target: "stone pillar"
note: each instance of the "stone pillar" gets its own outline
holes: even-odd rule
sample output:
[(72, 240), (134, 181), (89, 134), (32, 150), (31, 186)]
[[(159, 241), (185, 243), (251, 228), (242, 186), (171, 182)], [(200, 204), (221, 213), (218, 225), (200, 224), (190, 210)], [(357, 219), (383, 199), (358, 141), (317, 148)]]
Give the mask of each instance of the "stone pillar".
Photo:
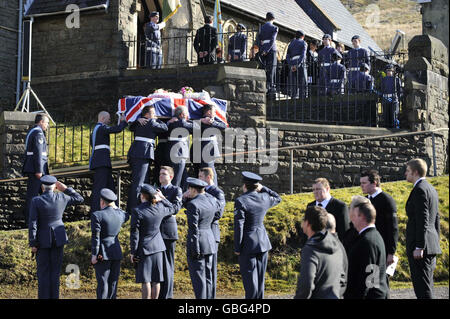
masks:
[[(448, 110), (449, 97), (448, 90), (448, 76), (449, 72), (448, 61), (448, 52), (446, 46), (438, 39), (428, 35), (421, 35), (413, 38), (408, 45), (409, 55), (409, 59), (405, 66), (405, 100), (400, 121), (403, 127), (413, 131), (430, 130), (441, 128), (448, 128), (449, 119)], [(448, 131), (436, 133), (436, 149), (437, 163), (445, 163), (445, 165), (437, 165), (437, 171), (438, 175), (448, 171)], [(432, 139), (428, 138), (425, 144), (429, 158), (427, 161), (430, 167), (429, 174), (433, 173), (434, 167), (432, 167)]]
[(25, 141), (28, 130), (34, 125), (34, 121), (36, 114), (30, 113), (7, 111), (3, 111), (0, 116), (0, 179), (7, 179), (19, 177), (22, 177), (22, 167), (24, 158), (23, 157), (25, 149)]

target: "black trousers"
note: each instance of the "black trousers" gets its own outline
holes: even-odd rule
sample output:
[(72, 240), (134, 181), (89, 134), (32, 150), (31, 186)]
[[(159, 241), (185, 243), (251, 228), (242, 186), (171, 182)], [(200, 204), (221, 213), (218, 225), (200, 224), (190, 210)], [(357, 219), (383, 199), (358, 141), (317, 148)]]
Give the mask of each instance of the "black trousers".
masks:
[(38, 196), (41, 191), (41, 181), (34, 175), (36, 174), (26, 174), (28, 175), (27, 186), (27, 190), (26, 194), (25, 205), (24, 214), (26, 227), (28, 228), (28, 224), (30, 212), (31, 201), (33, 197)]
[(91, 212), (94, 212), (100, 210), (100, 192), (102, 188), (107, 188), (111, 190), (116, 194), (115, 184), (112, 175), (112, 169), (109, 167), (99, 167), (95, 169), (94, 168), (93, 186), (92, 190), (90, 208), (91, 206)]
[(38, 299), (59, 299), (60, 276), (62, 264), (63, 256), (63, 252), (64, 246), (59, 247), (47, 248), (39, 248), (36, 255), (37, 270), (38, 286)]
[(169, 240), (163, 239), (166, 247), (166, 251), (164, 253), (164, 263), (163, 267), (164, 277), (164, 281), (160, 283), (160, 288), (159, 299), (173, 299), (174, 271), (175, 261), (176, 240)]
[(412, 255), (408, 254), (408, 259), (411, 275), (413, 285), (416, 296), (419, 299), (434, 299), (433, 288), (434, 285), (433, 276), (434, 269), (436, 268), (436, 255), (426, 255), (421, 259), (418, 260), (414, 259)]
[(116, 299), (117, 291), (117, 286), (120, 273), (120, 260), (105, 260), (101, 261), (94, 265), (96, 275), (97, 283), (97, 289), (96, 291), (97, 295), (97, 299)]

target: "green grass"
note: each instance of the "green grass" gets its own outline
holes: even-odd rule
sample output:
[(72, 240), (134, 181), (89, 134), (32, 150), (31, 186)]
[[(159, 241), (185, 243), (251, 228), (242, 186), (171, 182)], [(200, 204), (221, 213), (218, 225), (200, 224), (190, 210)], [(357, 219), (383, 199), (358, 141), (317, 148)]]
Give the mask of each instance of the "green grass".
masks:
[[(307, 203), (313, 200), (312, 192), (302, 194), (284, 195), (282, 203), (270, 210), (266, 216), (265, 223), (273, 248), (270, 252), (266, 277), (266, 294), (292, 294), (295, 290), (300, 260), (300, 252), (297, 246), (301, 221)], [(36, 294), (36, 267), (28, 246), (26, 230), (0, 231), (0, 298), (34, 298)], [(95, 297), (95, 274), (90, 262), (90, 221), (81, 221), (66, 224), (69, 239), (69, 243), (65, 248), (61, 280), (62, 294), (69, 297), (78, 298)], [(219, 253), (218, 280), (218, 295), (242, 295), (243, 289), (236, 257), (233, 253), (233, 203), (228, 201), (224, 215), (220, 222), (222, 240)], [(405, 212), (405, 204), (413, 185), (403, 181), (382, 184), (383, 190), (391, 194), (397, 202), (400, 232), (397, 253), (400, 259), (397, 270), (391, 282), (393, 288), (411, 288), (409, 269), (405, 252), (405, 230), (407, 218)], [(437, 257), (437, 267), (434, 273), (436, 284), (448, 286), (449, 274), (449, 176), (428, 179), (438, 191), (441, 221), (441, 246), (443, 254)], [(192, 289), (187, 267), (185, 251), (185, 240), (187, 231), (186, 216), (182, 210), (177, 216), (180, 241), (177, 242), (175, 266), (175, 295), (192, 294)], [(125, 258), (122, 263), (119, 295), (124, 298), (140, 298), (140, 286), (134, 283), (134, 269), (129, 261), (129, 221), (119, 235)], [(77, 264), (80, 270), (81, 288), (75, 291), (65, 288), (66, 273), (64, 268), (69, 264)], [(332, 190), (332, 195), (349, 203), (353, 195), (362, 194), (359, 187)]]

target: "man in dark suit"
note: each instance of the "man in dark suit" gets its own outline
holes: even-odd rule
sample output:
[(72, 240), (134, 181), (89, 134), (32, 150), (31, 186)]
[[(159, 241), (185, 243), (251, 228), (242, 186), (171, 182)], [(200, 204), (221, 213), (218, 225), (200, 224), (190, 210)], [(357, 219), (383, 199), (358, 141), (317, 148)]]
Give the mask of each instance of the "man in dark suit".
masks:
[[(83, 197), (71, 188), (62, 183), (58, 182), (56, 178), (50, 175), (44, 175), (41, 179), (43, 194), (35, 197), (31, 200), (29, 227), (29, 245), (32, 251), (32, 254), (36, 254), (38, 285), (38, 299), (59, 299), (59, 280), (62, 263), (64, 245), (68, 242), (68, 239), (62, 219), (66, 206), (80, 204), (84, 201)], [(59, 192), (53, 192), (56, 188)]]
[(343, 202), (335, 198), (330, 195), (330, 186), (328, 180), (324, 178), (319, 178), (314, 181), (314, 183), (312, 187), (314, 196), (316, 200), (308, 204), (307, 206), (319, 206), (324, 208), (331, 214), (335, 217), (336, 221), (336, 231), (339, 239), (342, 243), (344, 236), (345, 232), (350, 228), (350, 223), (347, 205)]
[(213, 256), (213, 269), (215, 270), (213, 280), (213, 299), (216, 295), (217, 273), (217, 262), (218, 248), (220, 241), (220, 233), (219, 220), (223, 215), (226, 203), (224, 193), (221, 189), (214, 184), (214, 173), (210, 167), (206, 167), (199, 170), (199, 179), (207, 183), (209, 185), (205, 187), (205, 191), (214, 197), (215, 197), (219, 204), (218, 211), (215, 215), (215, 217), (211, 226), (215, 238), (216, 244), (216, 248), (217, 252)]
[(176, 242), (178, 239), (178, 232), (177, 223), (175, 215), (181, 209), (182, 203), (182, 190), (181, 188), (171, 184), (174, 177), (174, 171), (172, 167), (168, 166), (161, 166), (159, 178), (161, 192), (168, 201), (171, 202), (174, 208), (175, 214), (164, 218), (161, 223), (160, 229), (163, 240), (166, 247), (164, 262), (164, 280), (160, 285), (159, 299), (173, 299), (173, 290), (175, 258)]
[(386, 279), (386, 257), (383, 239), (375, 227), (376, 211), (369, 199), (361, 196), (354, 196), (350, 208), (350, 218), (358, 234), (358, 236), (352, 246), (348, 255), (348, 279), (347, 288), (343, 298), (347, 299), (387, 299), (389, 290)]
[(239, 263), (246, 299), (264, 299), (265, 275), (268, 258), (268, 252), (272, 247), (263, 222), (268, 209), (277, 205), (281, 202), (281, 198), (277, 193), (266, 187), (260, 184), (261, 177), (253, 173), (242, 171), (243, 179), (243, 194), (235, 200), (234, 213), (234, 253), (239, 256)]
[(433, 273), (436, 266), (436, 255), (442, 253), (439, 243), (440, 235), (440, 223), (438, 194), (434, 188), (425, 178), (428, 168), (427, 164), (421, 159), (413, 159), (407, 163), (405, 175), (407, 181), (414, 184), (414, 186), (406, 203), (405, 209), (408, 217), (406, 229), (406, 251), (410, 268), (411, 276), (415, 293), (418, 299), (433, 299)]
[(376, 170), (370, 170), (368, 171), (363, 171), (360, 178), (360, 183), (363, 193), (368, 195), (367, 196), (376, 210), (376, 219), (375, 224), (376, 228), (382, 237), (386, 248), (386, 262), (388, 266), (394, 262), (394, 255), (396, 250), (398, 239), (398, 230), (397, 209), (395, 200), (388, 194), (382, 191), (380, 184), (380, 177)]
[(100, 191), (100, 210), (92, 213), (91, 218), (91, 228), (92, 232), (91, 239), (92, 247), (91, 251), (92, 253), (91, 262), (94, 266), (97, 280), (97, 299), (116, 299), (117, 291), (117, 285), (120, 273), (120, 263), (123, 256), (118, 236), (122, 226), (129, 218), (129, 214), (118, 208), (115, 204), (117, 197), (112, 190), (105, 188)]
[(199, 29), (198, 29), (194, 39), (194, 48), (198, 55), (198, 64), (212, 64), (216, 62), (216, 48), (218, 44), (217, 29), (212, 26), (213, 22), (213, 17), (209, 15), (205, 17), (205, 25)]
[(92, 192), (91, 197), (91, 213), (100, 210), (100, 191), (104, 188), (111, 189), (114, 193), (115, 189), (115, 185), (112, 175), (112, 168), (110, 154), (110, 134), (115, 134), (124, 130), (127, 125), (124, 115), (122, 115), (120, 119), (121, 121), (119, 125), (110, 127), (108, 125), (111, 120), (110, 113), (103, 111), (98, 114), (98, 122), (94, 128), (90, 138), (91, 139), (92, 151), (89, 162), (89, 169), (94, 171)]
[(22, 171), (24, 176), (28, 176), (27, 183), (27, 188), (24, 213), (25, 223), (28, 227), (31, 200), (38, 195), (41, 187), (40, 177), (49, 174), (48, 165), (48, 148), (44, 132), (47, 130), (49, 124), (49, 120), (48, 116), (42, 113), (38, 113), (35, 118), (35, 125), (27, 134), (25, 145), (25, 159)]

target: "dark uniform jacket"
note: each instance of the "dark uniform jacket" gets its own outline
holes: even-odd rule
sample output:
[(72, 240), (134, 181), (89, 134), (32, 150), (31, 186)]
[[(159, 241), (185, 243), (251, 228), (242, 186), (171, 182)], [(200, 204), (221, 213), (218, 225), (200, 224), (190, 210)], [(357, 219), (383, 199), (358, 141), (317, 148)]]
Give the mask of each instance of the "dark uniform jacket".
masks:
[(84, 201), (83, 197), (70, 187), (63, 192), (46, 191), (42, 195), (34, 197), (31, 202), (29, 228), (29, 243), (30, 247), (47, 248), (58, 247), (62, 246), (68, 242), (68, 239), (62, 219), (66, 206), (79, 204)]
[(358, 71), (360, 70), (360, 66), (362, 63), (366, 63), (370, 68), (370, 56), (368, 51), (364, 48), (353, 48), (348, 51), (346, 58), (344, 62), (346, 66), (349, 70), (350, 72), (354, 71)]
[[(231, 57), (230, 60), (231, 62), (236, 61), (243, 61), (244, 58), (246, 53), (247, 43), (247, 36), (241, 32), (239, 32), (232, 36), (229, 40), (228, 49), (228, 53)], [(237, 57), (235, 60), (235, 56)]]
[(159, 25), (151, 21), (145, 25), (145, 33), (147, 48), (151, 48), (154, 49), (154, 53), (159, 53), (161, 45), (161, 33)]
[(200, 64), (205, 64), (212, 63), (216, 62), (216, 53), (215, 51), (218, 44), (217, 29), (207, 24), (202, 27), (198, 29), (194, 39), (194, 48), (197, 53), (207, 51), (209, 54), (202, 58), (199, 57), (198, 60)]
[(154, 160), (155, 139), (158, 133), (164, 132), (168, 130), (167, 125), (161, 121), (157, 119), (149, 119), (147, 123), (143, 125), (136, 121), (130, 127), (130, 131), (133, 131), (135, 135), (135, 139), (132, 144), (129, 150), (128, 154), (128, 158), (150, 159)]
[(205, 191), (217, 199), (219, 207), (218, 206), (219, 210), (218, 212), (215, 216), (214, 220), (211, 226), (216, 242), (220, 242), (220, 234), (219, 219), (222, 218), (226, 203), (224, 192), (218, 187), (214, 185), (212, 185), (205, 188)]
[(277, 37), (278, 31), (278, 27), (269, 22), (266, 22), (265, 24), (261, 26), (260, 31), (258, 36), (259, 42), (259, 52), (266, 52), (277, 51), (276, 39)]
[(121, 248), (118, 236), (122, 226), (129, 218), (129, 214), (119, 209), (108, 206), (101, 210), (92, 213), (91, 218), (91, 224), (92, 238), (91, 242), (92, 246), (92, 255), (95, 256), (102, 255), (104, 260), (121, 260), (123, 257)]
[(22, 170), (23, 174), (36, 173), (41, 173), (44, 175), (48, 174), (48, 148), (45, 136), (43, 131), (40, 126), (36, 126), (30, 130), (27, 135), (25, 147), (25, 159)]
[(166, 249), (160, 230), (161, 221), (167, 216), (173, 215), (175, 212), (173, 205), (166, 199), (153, 205), (149, 202), (142, 203), (137, 207), (132, 210), (130, 229), (130, 248), (131, 254), (138, 256), (144, 256), (154, 254), (158, 252), (165, 251)]
[(177, 223), (175, 215), (178, 213), (182, 206), (182, 192), (181, 188), (171, 184), (169, 184), (166, 188), (160, 187), (162, 193), (166, 198), (170, 202), (171, 202), (174, 208), (174, 214), (166, 217), (162, 220), (160, 229), (161, 233), (163, 239), (168, 240), (178, 240)]
[(260, 192), (252, 191), (246, 192), (235, 200), (234, 221), (234, 251), (243, 254), (254, 254), (269, 251), (272, 247), (263, 223), (267, 210), (281, 202), (281, 197), (275, 192), (264, 186), (263, 186)]
[(286, 58), (287, 62), (289, 66), (295, 66), (299, 67), (302, 63), (304, 67), (305, 66), (307, 65), (305, 63), (307, 46), (306, 42), (300, 39), (295, 39), (290, 42), (290, 43), (288, 47)]

